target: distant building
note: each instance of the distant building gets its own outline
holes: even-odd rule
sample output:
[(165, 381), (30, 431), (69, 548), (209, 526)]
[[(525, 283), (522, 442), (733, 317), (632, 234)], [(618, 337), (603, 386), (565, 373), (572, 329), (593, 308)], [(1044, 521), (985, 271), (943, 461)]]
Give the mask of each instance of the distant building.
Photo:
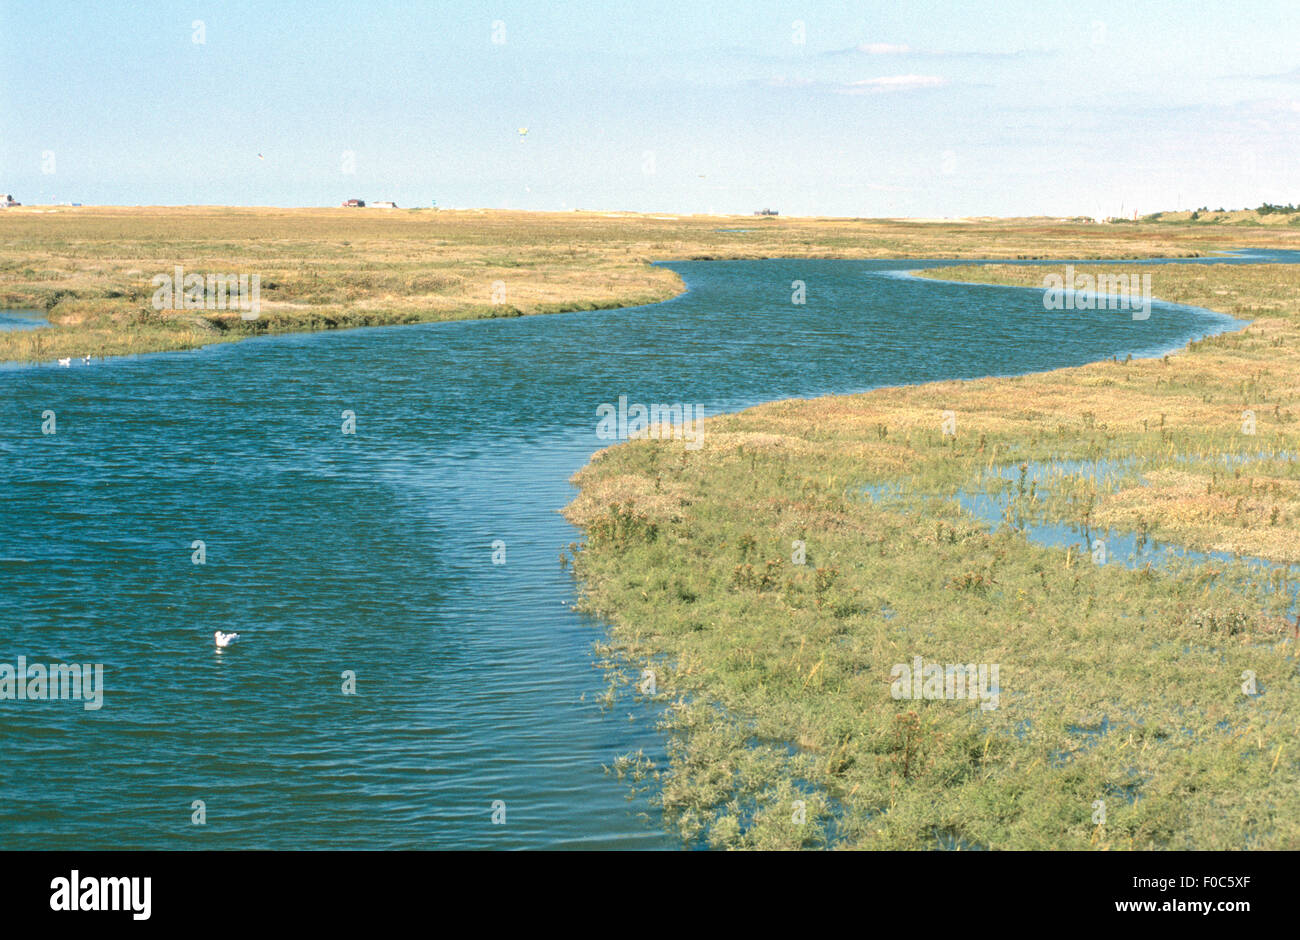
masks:
[(0, 194), (0, 207), (20, 206), (21, 204), (14, 199), (12, 195), (8, 194)]
[(399, 207), (394, 202), (388, 201), (373, 202), (370, 207), (379, 208), (395, 209)]
[(366, 203), (362, 200), (358, 199), (350, 199), (341, 204), (344, 207), (365, 207)]
[(753, 214), (759, 216), (775, 216), (779, 215), (779, 211), (766, 208)]

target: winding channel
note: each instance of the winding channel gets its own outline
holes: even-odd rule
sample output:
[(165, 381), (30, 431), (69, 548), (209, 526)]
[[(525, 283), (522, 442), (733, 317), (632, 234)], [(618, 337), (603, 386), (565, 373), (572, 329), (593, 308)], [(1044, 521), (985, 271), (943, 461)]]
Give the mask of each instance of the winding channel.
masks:
[[(901, 272), (964, 262), (774, 260), (670, 263), (690, 289), (667, 303), (616, 310), (269, 337), (178, 353), (0, 369), (0, 462), (5, 511), (0, 521), (0, 661), (104, 663), (105, 705), (92, 713), (70, 702), (0, 702), (0, 846), (7, 848), (673, 848), (654, 815), (601, 770), (619, 754), (639, 748), (663, 756), (653, 711), (631, 702), (602, 710), (603, 679), (591, 647), (602, 628), (572, 611), (576, 588), (558, 553), (581, 535), (557, 514), (574, 494), (568, 479), (598, 449), (597, 408), (603, 403), (693, 403), (710, 416), (774, 399), (854, 392), (887, 385), (1057, 369), (1116, 356), (1154, 354), (1244, 324), (1210, 311), (1158, 302), (1145, 322), (1116, 311), (1046, 311), (1037, 291), (918, 280)], [(1296, 262), (1300, 252), (1257, 252), (1188, 263)], [(240, 631), (241, 643), (216, 653), (213, 631)], [(193, 801), (205, 801), (206, 826), (191, 825)], [(344, 672), (355, 673), (357, 695), (341, 695)], [(57, 433), (41, 434), (44, 412), (56, 413)], [(193, 541), (203, 540), (207, 563), (193, 564)], [(491, 823), (495, 800), (505, 803), (505, 825)], [(343, 411), (355, 413), (355, 434), (342, 433)], [(806, 303), (792, 303), (795, 282), (804, 282)]]

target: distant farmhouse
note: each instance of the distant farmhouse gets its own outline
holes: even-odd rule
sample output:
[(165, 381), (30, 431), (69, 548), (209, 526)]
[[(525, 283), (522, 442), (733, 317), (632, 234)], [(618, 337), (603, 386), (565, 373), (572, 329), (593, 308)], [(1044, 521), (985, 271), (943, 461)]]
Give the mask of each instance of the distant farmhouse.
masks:
[(12, 195), (8, 194), (0, 194), (0, 208), (16, 206), (22, 205), (14, 199)]
[(388, 201), (381, 201), (372, 203), (370, 207), (377, 208), (395, 209), (399, 207), (394, 202)]
[(356, 199), (350, 199), (342, 203), (342, 207), (365, 207), (366, 204), (364, 200)]
[(779, 215), (779, 211), (765, 208), (763, 210), (754, 212), (754, 215), (759, 216), (775, 216)]

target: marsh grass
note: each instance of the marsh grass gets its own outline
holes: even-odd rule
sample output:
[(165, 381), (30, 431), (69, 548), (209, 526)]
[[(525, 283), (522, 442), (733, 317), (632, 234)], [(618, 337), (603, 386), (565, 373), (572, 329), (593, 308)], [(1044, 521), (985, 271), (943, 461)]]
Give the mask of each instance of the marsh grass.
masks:
[[(667, 823), (689, 837), (728, 847), (1128, 849), (1300, 847), (1300, 753), (1293, 745), (1300, 695), (1286, 596), (1232, 565), (1095, 566), (1077, 550), (1037, 546), (1014, 524), (986, 526), (962, 510), (956, 494), (980, 489), (1011, 495), (1017, 517), (1120, 527), (1188, 545), (1287, 561), (1300, 557), (1296, 405), (1300, 377), (1300, 272), (1290, 266), (1154, 266), (1161, 295), (1252, 319), (1252, 326), (1160, 359), (1102, 363), (1036, 375), (883, 389), (866, 394), (774, 403), (708, 420), (703, 448), (690, 453), (677, 442), (635, 441), (602, 451), (574, 478), (581, 490), (568, 515), (587, 528), (613, 525), (611, 510), (639, 519), (622, 540), (590, 540), (574, 559), (584, 607), (611, 620), (609, 650), (633, 662), (655, 657), (673, 746), (666, 766), (654, 768)], [(1001, 664), (1001, 707), (985, 712), (969, 701), (893, 699), (889, 670), (919, 654), (928, 662)], [(797, 779), (821, 794), (820, 841), (785, 823)], [(935, 272), (938, 277), (1041, 285), (1042, 268), (970, 268)], [(1256, 434), (1240, 434), (1242, 409), (1256, 410)], [(957, 411), (959, 434), (942, 433), (944, 410)], [(806, 541), (806, 564), (793, 564), (791, 544)], [(754, 740), (791, 744), (754, 756)], [(1091, 822), (1096, 800), (1106, 801), (1106, 824)], [(745, 800), (758, 800), (762, 811), (737, 814)]]

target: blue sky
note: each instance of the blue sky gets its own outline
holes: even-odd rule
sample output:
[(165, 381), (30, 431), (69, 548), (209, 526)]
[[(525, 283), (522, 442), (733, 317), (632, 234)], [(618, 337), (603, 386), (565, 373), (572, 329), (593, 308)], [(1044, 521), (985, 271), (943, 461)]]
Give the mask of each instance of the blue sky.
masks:
[(766, 206), (797, 215), (915, 216), (1095, 214), (1300, 201), (1300, 2), (1243, 2), (995, 2), (989, 3), (627, 2), (156, 2), (110, 3), (0, 0), (0, 189), (27, 203), (334, 205), (351, 196), (414, 205), (748, 213)]

